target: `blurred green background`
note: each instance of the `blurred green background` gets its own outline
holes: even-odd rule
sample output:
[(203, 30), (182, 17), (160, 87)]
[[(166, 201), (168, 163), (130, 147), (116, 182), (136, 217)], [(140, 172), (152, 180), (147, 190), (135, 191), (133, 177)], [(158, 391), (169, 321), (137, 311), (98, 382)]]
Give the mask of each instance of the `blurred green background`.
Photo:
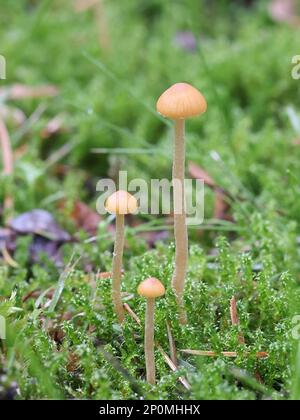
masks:
[[(58, 388), (66, 398), (133, 398), (137, 395), (99, 355), (93, 340), (100, 337), (134, 377), (141, 378), (140, 368), (131, 363), (135, 356), (142, 361), (143, 349), (131, 342), (131, 323), (125, 333), (127, 340), (120, 351), (118, 344), (119, 332), (114, 326), (112, 312), (102, 317), (90, 305), (90, 289), (84, 281), (85, 272), (110, 269), (112, 240), (106, 236), (108, 225), (100, 223), (97, 242), (86, 242), (87, 232), (82, 232), (71, 218), (74, 203), (80, 200), (94, 209), (97, 196), (95, 186), (100, 177), (116, 177), (119, 169), (127, 170), (130, 178), (170, 178), (172, 133), (170, 123), (158, 116), (155, 110), (156, 100), (165, 89), (175, 82), (184, 81), (196, 86), (207, 97), (208, 109), (204, 116), (187, 121), (187, 160), (200, 166), (230, 198), (229, 214), (231, 222), (219, 220), (190, 233), (196, 247), (192, 248), (186, 307), (194, 317), (184, 335), (176, 324), (174, 334), (181, 347), (192, 346), (221, 349), (235, 347), (237, 333), (228, 327), (228, 303), (233, 293), (239, 293), (241, 321), (250, 347), (270, 351), (270, 358), (259, 367), (266, 385), (280, 398), (300, 395), (299, 375), (300, 351), (295, 365), (287, 366), (294, 342), (290, 343), (290, 315), (297, 313), (299, 292), (300, 152), (300, 81), (292, 78), (292, 57), (300, 54), (299, 1), (159, 0), (47, 0), (0, 0), (0, 52), (7, 60), (7, 79), (0, 81), (0, 117), (5, 119), (15, 156), (15, 169), (11, 177), (0, 177), (0, 204), (8, 193), (14, 198), (15, 215), (38, 207), (51, 211), (64, 229), (76, 235), (77, 243), (65, 245), (64, 261), (68, 262), (74, 250), (84, 257), (78, 273), (68, 280), (59, 312), (47, 312), (49, 319), (64, 329), (66, 339), (60, 352), (53, 352), (54, 340), (39, 325), (40, 308), (22, 300), (25, 295), (37, 289), (47, 292), (58, 280), (57, 269), (40, 263), (28, 268), (29, 238), (19, 237), (14, 257), (19, 268), (1, 266), (0, 290), (5, 299), (2, 310), (11, 311), (15, 329), (25, 341), (17, 343), (13, 334), (10, 339), (21, 358), (20, 367), (11, 354), (8, 378), (21, 384), (21, 397), (47, 397), (55, 395)], [(193, 383), (192, 398), (254, 398), (268, 392), (246, 376), (240, 381), (254, 392), (244, 390), (226, 373), (224, 360), (194, 362), (192, 358), (183, 360), (182, 366), (189, 374)], [(124, 282), (131, 292), (145, 275), (161, 274), (163, 280), (168, 281), (172, 267), (173, 248), (160, 244), (157, 253), (142, 255), (149, 247), (129, 229), (124, 267), (132, 270)], [(160, 386), (151, 397), (182, 398), (174, 378), (160, 358), (159, 365)], [(29, 89), (53, 85), (60, 91), (54, 96), (28, 94), (12, 97), (11, 86), (21, 84)], [(70, 351), (80, 355), (83, 371), (77, 376), (63, 370)], [(62, 320), (59, 313), (67, 310), (84, 314), (89, 324), (97, 326), (98, 330), (90, 332), (77, 320)], [(214, 217), (215, 191), (206, 188), (205, 213), (207, 223)], [(160, 340), (165, 340), (164, 320), (166, 311), (172, 320), (171, 306), (162, 303), (160, 315)], [(242, 369), (247, 369), (254, 375), (258, 361), (241, 357), (236, 363)], [(45, 382), (44, 365), (50, 367), (55, 387)], [(27, 361), (31, 356), (31, 345), (37, 358), (27, 369)], [(109, 288), (105, 284), (104, 289), (104, 303), (109, 305)], [(135, 309), (143, 316), (139, 302), (134, 301)], [(218, 233), (226, 235), (230, 248), (224, 238), (216, 240)], [(5, 215), (1, 214), (1, 226), (5, 223)], [(24, 308), (15, 312), (11, 307)]]
[[(171, 84), (178, 81), (186, 81), (196, 86), (206, 95), (209, 109), (205, 116), (189, 121), (187, 129), (187, 157), (208, 170), (218, 184), (236, 194), (237, 185), (233, 185), (233, 178), (261, 200), (262, 205), (275, 206), (279, 204), (298, 220), (299, 206), (286, 188), (292, 177), (298, 173), (299, 148), (291, 143), (299, 134), (299, 82), (291, 77), (291, 58), (298, 53), (299, 28), (289, 23), (287, 11), (270, 13), (270, 1), (211, 1), (191, 0), (181, 1), (137, 0), (117, 1), (21, 1), (13, 2), (2, 0), (0, 20), (1, 52), (7, 59), (7, 80), (0, 82), (3, 87), (16, 83), (28, 85), (55, 84), (61, 92), (55, 99), (31, 99), (14, 102), (28, 117), (36, 111), (34, 122), (27, 127), (12, 128), (12, 141), (15, 148), (28, 140), (28, 149), (17, 165), (23, 188), (31, 166), (34, 179), (38, 176), (37, 169), (43, 170), (43, 161), (67, 142), (66, 151), (59, 161), (83, 170), (96, 178), (115, 172), (120, 167), (129, 171), (131, 177), (170, 176), (170, 127), (156, 115), (155, 104), (160, 93)], [(41, 130), (52, 117), (63, 114), (66, 132), (47, 140), (41, 140)], [(57, 186), (37, 186), (32, 198), (36, 203), (25, 202), (20, 191), (20, 210), (37, 205), (46, 194), (52, 194)], [(123, 153), (96, 154), (91, 151), (95, 148), (127, 148)], [(227, 168), (212, 162), (211, 151), (217, 151), (226, 164)], [(130, 153), (133, 149), (144, 149), (145, 153)], [(293, 123), (286, 110), (289, 106), (292, 111)], [(93, 191), (97, 179), (91, 183)]]

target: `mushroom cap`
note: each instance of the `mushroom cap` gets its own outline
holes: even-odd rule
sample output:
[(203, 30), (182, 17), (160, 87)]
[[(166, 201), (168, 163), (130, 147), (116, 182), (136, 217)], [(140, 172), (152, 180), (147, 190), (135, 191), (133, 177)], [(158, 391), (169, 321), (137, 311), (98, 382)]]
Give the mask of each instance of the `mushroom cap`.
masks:
[(147, 278), (147, 279), (140, 283), (137, 290), (139, 295), (140, 295), (147, 298), (156, 298), (164, 295), (165, 293), (165, 289), (164, 285), (156, 278), (152, 277), (151, 278)]
[(105, 208), (109, 213), (114, 214), (124, 215), (133, 213), (137, 210), (138, 206), (138, 204), (136, 198), (127, 192), (128, 191), (121, 190), (114, 192), (111, 196), (109, 196), (105, 203)]
[(184, 119), (195, 116), (199, 115), (205, 112), (207, 108), (207, 104), (205, 99), (201, 92), (189, 84), (185, 83), (176, 83), (166, 90), (159, 98), (156, 105), (157, 112), (164, 116), (175, 120), (180, 119)]

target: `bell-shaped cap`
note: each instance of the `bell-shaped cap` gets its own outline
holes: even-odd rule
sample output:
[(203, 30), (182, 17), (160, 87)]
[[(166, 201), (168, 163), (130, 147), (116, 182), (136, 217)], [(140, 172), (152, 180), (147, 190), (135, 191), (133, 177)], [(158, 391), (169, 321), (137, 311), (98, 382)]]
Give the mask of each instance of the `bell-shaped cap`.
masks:
[(110, 196), (108, 198), (105, 203), (105, 208), (109, 213), (114, 214), (123, 215), (135, 213), (138, 207), (137, 199), (126, 191), (120, 190), (114, 193)]
[(156, 298), (164, 295), (165, 293), (165, 289), (164, 285), (156, 278), (152, 277), (148, 278), (139, 284), (137, 291), (138, 291), (138, 294), (146, 298)]
[(189, 84), (185, 83), (176, 83), (166, 90), (159, 98), (156, 105), (157, 112), (165, 117), (176, 120), (180, 119), (184, 119), (195, 116), (199, 115), (205, 112), (207, 108), (207, 104), (205, 99), (201, 92)]

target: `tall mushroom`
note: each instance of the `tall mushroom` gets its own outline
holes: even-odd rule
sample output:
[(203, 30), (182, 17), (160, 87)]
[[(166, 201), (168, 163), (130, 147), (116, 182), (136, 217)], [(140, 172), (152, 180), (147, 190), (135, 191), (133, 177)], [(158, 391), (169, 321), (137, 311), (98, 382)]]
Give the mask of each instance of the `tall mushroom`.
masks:
[(179, 308), (179, 320), (183, 325), (186, 321), (183, 298), (185, 278), (187, 269), (188, 259), (188, 238), (186, 222), (185, 197), (184, 179), (185, 169), (185, 119), (202, 114), (206, 111), (207, 105), (204, 96), (196, 89), (192, 86), (186, 83), (176, 83), (164, 92), (159, 98), (156, 105), (158, 113), (170, 119), (174, 120), (174, 140), (173, 163), (173, 171), (172, 175), (173, 181), (174, 223), (174, 230), (176, 251), (175, 260), (175, 269), (172, 280), (172, 287), (176, 295), (177, 301)]
[(155, 385), (155, 370), (154, 347), (154, 322), (155, 302), (155, 298), (165, 295), (165, 289), (162, 283), (156, 278), (148, 278), (141, 283), (138, 287), (138, 294), (146, 298), (147, 300), (146, 312), (145, 327), (145, 333), (144, 344), (146, 364), (146, 372), (147, 382), (152, 385)]
[(112, 299), (116, 315), (120, 324), (124, 321), (125, 316), (121, 296), (121, 282), (122, 266), (124, 243), (124, 216), (127, 214), (134, 213), (137, 209), (137, 199), (126, 191), (120, 190), (111, 195), (105, 202), (105, 207), (108, 212), (116, 215), (116, 226), (112, 273)]

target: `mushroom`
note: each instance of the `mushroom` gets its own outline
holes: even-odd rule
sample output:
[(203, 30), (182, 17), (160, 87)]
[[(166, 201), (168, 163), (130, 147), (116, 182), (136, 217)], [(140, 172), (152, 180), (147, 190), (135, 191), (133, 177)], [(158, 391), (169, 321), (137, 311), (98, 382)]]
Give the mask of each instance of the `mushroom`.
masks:
[(154, 318), (155, 302), (155, 298), (165, 295), (165, 289), (163, 285), (157, 278), (152, 277), (146, 279), (139, 285), (137, 290), (139, 295), (145, 297), (147, 300), (146, 312), (145, 327), (145, 333), (144, 344), (146, 364), (146, 372), (147, 382), (152, 385), (155, 385), (155, 371), (154, 348)]
[(179, 320), (183, 325), (186, 321), (183, 299), (185, 278), (187, 269), (188, 259), (188, 237), (186, 221), (185, 198), (184, 178), (185, 168), (185, 119), (191, 117), (199, 115), (205, 112), (207, 107), (206, 101), (203, 95), (196, 89), (192, 86), (186, 83), (176, 83), (164, 92), (159, 98), (156, 105), (158, 113), (170, 119), (174, 120), (174, 140), (173, 163), (173, 171), (172, 175), (173, 181), (174, 223), (174, 231), (176, 252), (175, 259), (175, 268), (172, 280), (172, 287), (175, 293), (179, 309)]
[(116, 215), (116, 228), (114, 250), (113, 256), (112, 279), (112, 299), (116, 315), (120, 324), (124, 321), (125, 316), (121, 298), (121, 283), (122, 265), (124, 242), (124, 215), (134, 213), (138, 207), (136, 198), (126, 191), (120, 190), (111, 195), (105, 202), (105, 209), (110, 213)]

